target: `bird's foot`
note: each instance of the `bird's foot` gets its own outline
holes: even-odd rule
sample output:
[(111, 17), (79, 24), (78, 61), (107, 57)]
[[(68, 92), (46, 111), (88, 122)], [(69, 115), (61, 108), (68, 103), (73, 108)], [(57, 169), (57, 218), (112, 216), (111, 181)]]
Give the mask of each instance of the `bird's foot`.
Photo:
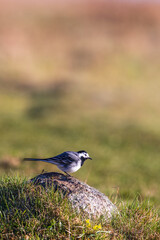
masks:
[(41, 173), (42, 174), (43, 174), (48, 172), (43, 169)]
[(70, 177), (73, 177), (71, 175), (66, 172), (65, 173), (66, 175)]

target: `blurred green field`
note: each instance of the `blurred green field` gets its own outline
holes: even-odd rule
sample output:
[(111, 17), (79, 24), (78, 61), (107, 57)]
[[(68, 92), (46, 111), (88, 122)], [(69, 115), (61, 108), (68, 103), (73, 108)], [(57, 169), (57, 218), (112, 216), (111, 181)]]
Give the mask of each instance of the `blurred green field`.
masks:
[(160, 125), (159, 121), (160, 117), (160, 96), (159, 92), (160, 82), (160, 19), (157, 13), (160, 7), (152, 5), (148, 7), (145, 5), (137, 6), (105, 5), (84, 5), (68, 7), (67, 9), (53, 5), (40, 7), (30, 5), (24, 8), (17, 5), (11, 8), (7, 7), (4, 2), (4, 9), (0, 11), (1, 15), (0, 28), (0, 131), (1, 135), (0, 148), (0, 174), (17, 172), (28, 177), (38, 174), (44, 169), (48, 171), (57, 171), (56, 167), (50, 164), (21, 162), (23, 157), (49, 157), (67, 150), (79, 151), (83, 149), (89, 152), (94, 161), (85, 163), (81, 170), (72, 175), (97, 188), (112, 197), (117, 196), (125, 200), (133, 199), (138, 192), (143, 200), (147, 198), (159, 206), (160, 194)]

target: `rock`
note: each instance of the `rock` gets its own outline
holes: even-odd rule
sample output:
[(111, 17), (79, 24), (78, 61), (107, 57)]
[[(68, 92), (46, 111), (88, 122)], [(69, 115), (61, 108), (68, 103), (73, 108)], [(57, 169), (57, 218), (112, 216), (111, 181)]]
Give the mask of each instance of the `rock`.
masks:
[(83, 211), (86, 217), (91, 218), (96, 218), (102, 216), (106, 217), (105, 218), (105, 219), (109, 219), (113, 216), (111, 215), (118, 213), (117, 207), (109, 200), (107, 196), (100, 192), (96, 189), (86, 184), (71, 176), (69, 176), (59, 173), (54, 172), (50, 172), (48, 173), (44, 173), (37, 176), (29, 181), (30, 182), (34, 183), (36, 185), (41, 185), (46, 189), (52, 186), (54, 187), (54, 191), (59, 190), (63, 193), (64, 196), (67, 196), (68, 199), (71, 204), (73, 209), (74, 209), (78, 212)]

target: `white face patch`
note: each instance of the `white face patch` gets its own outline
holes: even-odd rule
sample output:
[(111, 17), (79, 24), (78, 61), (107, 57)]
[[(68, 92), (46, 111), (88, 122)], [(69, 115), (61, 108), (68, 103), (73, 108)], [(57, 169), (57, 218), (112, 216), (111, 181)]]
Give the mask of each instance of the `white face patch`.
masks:
[(89, 158), (89, 154), (84, 152), (80, 153), (79, 154), (79, 158), (83, 157), (84, 158)]

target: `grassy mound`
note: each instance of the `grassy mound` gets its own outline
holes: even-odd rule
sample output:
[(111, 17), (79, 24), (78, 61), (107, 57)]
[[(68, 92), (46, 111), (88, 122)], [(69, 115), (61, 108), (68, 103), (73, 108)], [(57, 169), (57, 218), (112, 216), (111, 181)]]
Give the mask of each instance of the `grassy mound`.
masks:
[(0, 235), (1, 239), (158, 239), (160, 236), (160, 218), (157, 210), (150, 206), (148, 202), (142, 202), (136, 197), (134, 201), (126, 203), (121, 201), (117, 202), (117, 205), (120, 211), (120, 215), (115, 217), (108, 223), (102, 218), (93, 221), (85, 218), (84, 217), (73, 212), (67, 200), (62, 198), (59, 192), (54, 193), (51, 188), (51, 190), (47, 192), (39, 186), (36, 187), (27, 183), (26, 179), (23, 179), (17, 176), (11, 177), (6, 176), (0, 179), (0, 216), (1, 220), (0, 229)]

